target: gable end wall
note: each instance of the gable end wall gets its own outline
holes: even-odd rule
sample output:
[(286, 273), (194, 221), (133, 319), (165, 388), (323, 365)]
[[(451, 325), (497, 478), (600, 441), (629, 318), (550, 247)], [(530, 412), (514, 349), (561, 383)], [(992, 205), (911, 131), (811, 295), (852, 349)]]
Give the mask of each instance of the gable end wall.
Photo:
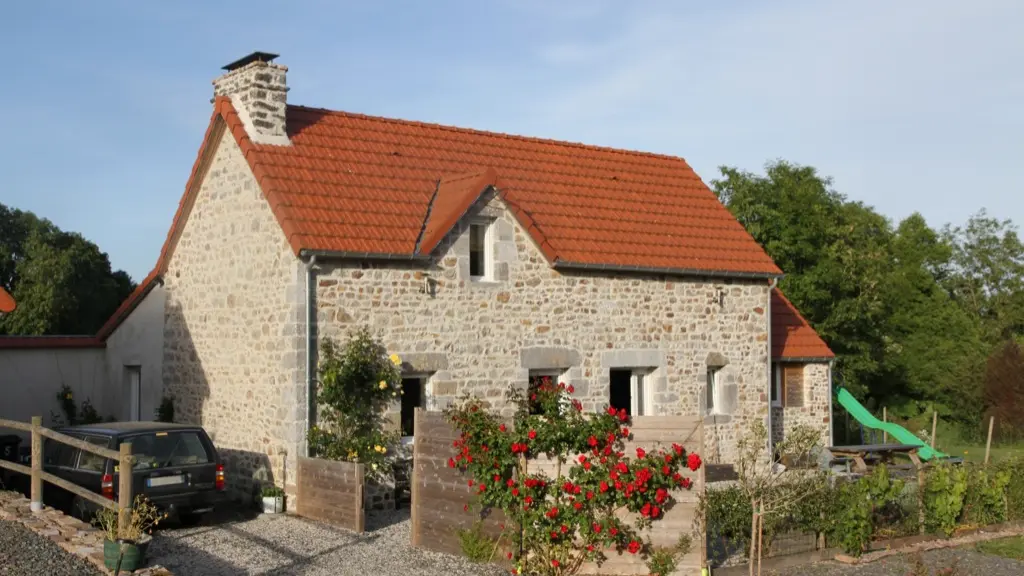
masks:
[(175, 398), (176, 421), (200, 424), (210, 433), (225, 464), (228, 486), (236, 496), (248, 497), (254, 489), (253, 475), (265, 467), (270, 479), (294, 492), (295, 457), (304, 447), (306, 392), (304, 372), (304, 267), (293, 254), (244, 157), (229, 132), (209, 144), (213, 155), (164, 276), (167, 297), (163, 365), (163, 388)]

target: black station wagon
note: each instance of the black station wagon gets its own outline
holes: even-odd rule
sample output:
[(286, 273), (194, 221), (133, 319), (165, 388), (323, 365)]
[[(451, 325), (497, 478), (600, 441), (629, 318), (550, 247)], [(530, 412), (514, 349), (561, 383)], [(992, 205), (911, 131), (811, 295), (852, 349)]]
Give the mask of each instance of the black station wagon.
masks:
[[(135, 460), (133, 468), (133, 496), (141, 494), (170, 515), (184, 522), (193, 522), (201, 515), (212, 510), (224, 497), (224, 468), (208, 435), (202, 427), (158, 422), (113, 422), (59, 428), (59, 432), (117, 452), (122, 443), (130, 442)], [(118, 499), (119, 471), (118, 462), (48, 439), (45, 448), (44, 467), (46, 471), (112, 500)], [(99, 506), (49, 483), (44, 490), (47, 502), (71, 512), (82, 519), (90, 520)]]

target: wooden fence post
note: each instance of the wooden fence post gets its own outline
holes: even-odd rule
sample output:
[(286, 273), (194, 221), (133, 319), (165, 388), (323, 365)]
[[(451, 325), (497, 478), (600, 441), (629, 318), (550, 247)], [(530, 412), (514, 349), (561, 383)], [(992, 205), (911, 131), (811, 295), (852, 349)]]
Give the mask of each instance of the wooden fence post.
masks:
[(931, 439), (931, 447), (934, 451), (936, 441), (937, 425), (937, 411), (933, 410), (933, 419)]
[(42, 424), (42, 418), (39, 416), (33, 416), (31, 420), (31, 476), (30, 493), (31, 497), (30, 510), (33, 512), (40, 512), (43, 508), (43, 481), (41, 476), (43, 469), (43, 437), (40, 431)]
[(118, 506), (119, 510), (118, 521), (118, 532), (120, 536), (129, 524), (131, 519), (133, 478), (132, 451), (132, 446), (130, 442), (125, 442), (120, 445), (119, 470), (119, 487)]
[(990, 416), (990, 421), (988, 431), (984, 463), (987, 466), (989, 462), (991, 445), (992, 440), (994, 423), (994, 416)]
[[(887, 424), (887, 407), (883, 406), (883, 422)], [(887, 433), (883, 428), (883, 444), (887, 444)]]

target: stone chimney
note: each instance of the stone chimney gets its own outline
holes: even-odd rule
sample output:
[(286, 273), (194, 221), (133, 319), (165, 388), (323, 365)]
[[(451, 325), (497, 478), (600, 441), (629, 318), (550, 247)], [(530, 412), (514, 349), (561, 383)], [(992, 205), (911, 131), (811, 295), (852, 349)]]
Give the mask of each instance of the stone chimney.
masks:
[(214, 80), (214, 96), (229, 96), (251, 139), (256, 144), (290, 145), (286, 129), (287, 86), (286, 79), (287, 67), (271, 62), (279, 55), (261, 52), (255, 52), (223, 67), (226, 73)]

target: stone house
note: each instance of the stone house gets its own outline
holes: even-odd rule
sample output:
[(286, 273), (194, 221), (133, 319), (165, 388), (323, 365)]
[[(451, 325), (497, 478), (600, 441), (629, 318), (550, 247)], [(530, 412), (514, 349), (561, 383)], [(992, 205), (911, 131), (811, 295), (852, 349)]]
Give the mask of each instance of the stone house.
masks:
[(274, 63), (275, 54), (255, 53), (225, 67), (226, 73), (214, 80), (213, 114), (155, 269), (125, 307), (138, 306), (148, 284), (161, 286), (162, 322), (161, 393), (175, 397), (177, 420), (203, 424), (226, 457), (229, 483), (243, 493), (250, 489), (253, 470), (262, 467), (294, 494), (296, 457), (305, 454), (305, 434), (315, 420), (315, 373), (317, 344), (363, 324), (403, 361), (404, 395), (393, 407), (394, 425), (411, 438), (413, 408), (440, 409), (463, 393), (475, 393), (501, 408), (508, 384), (526, 387), (546, 375), (571, 384), (586, 410), (599, 410), (611, 403), (637, 414), (704, 414), (708, 462), (730, 463), (739, 437), (755, 419), (768, 420), (776, 440), (794, 423), (807, 422), (829, 437), (832, 352), (775, 286), (782, 272), (682, 158), (289, 105), (285, 66)]

